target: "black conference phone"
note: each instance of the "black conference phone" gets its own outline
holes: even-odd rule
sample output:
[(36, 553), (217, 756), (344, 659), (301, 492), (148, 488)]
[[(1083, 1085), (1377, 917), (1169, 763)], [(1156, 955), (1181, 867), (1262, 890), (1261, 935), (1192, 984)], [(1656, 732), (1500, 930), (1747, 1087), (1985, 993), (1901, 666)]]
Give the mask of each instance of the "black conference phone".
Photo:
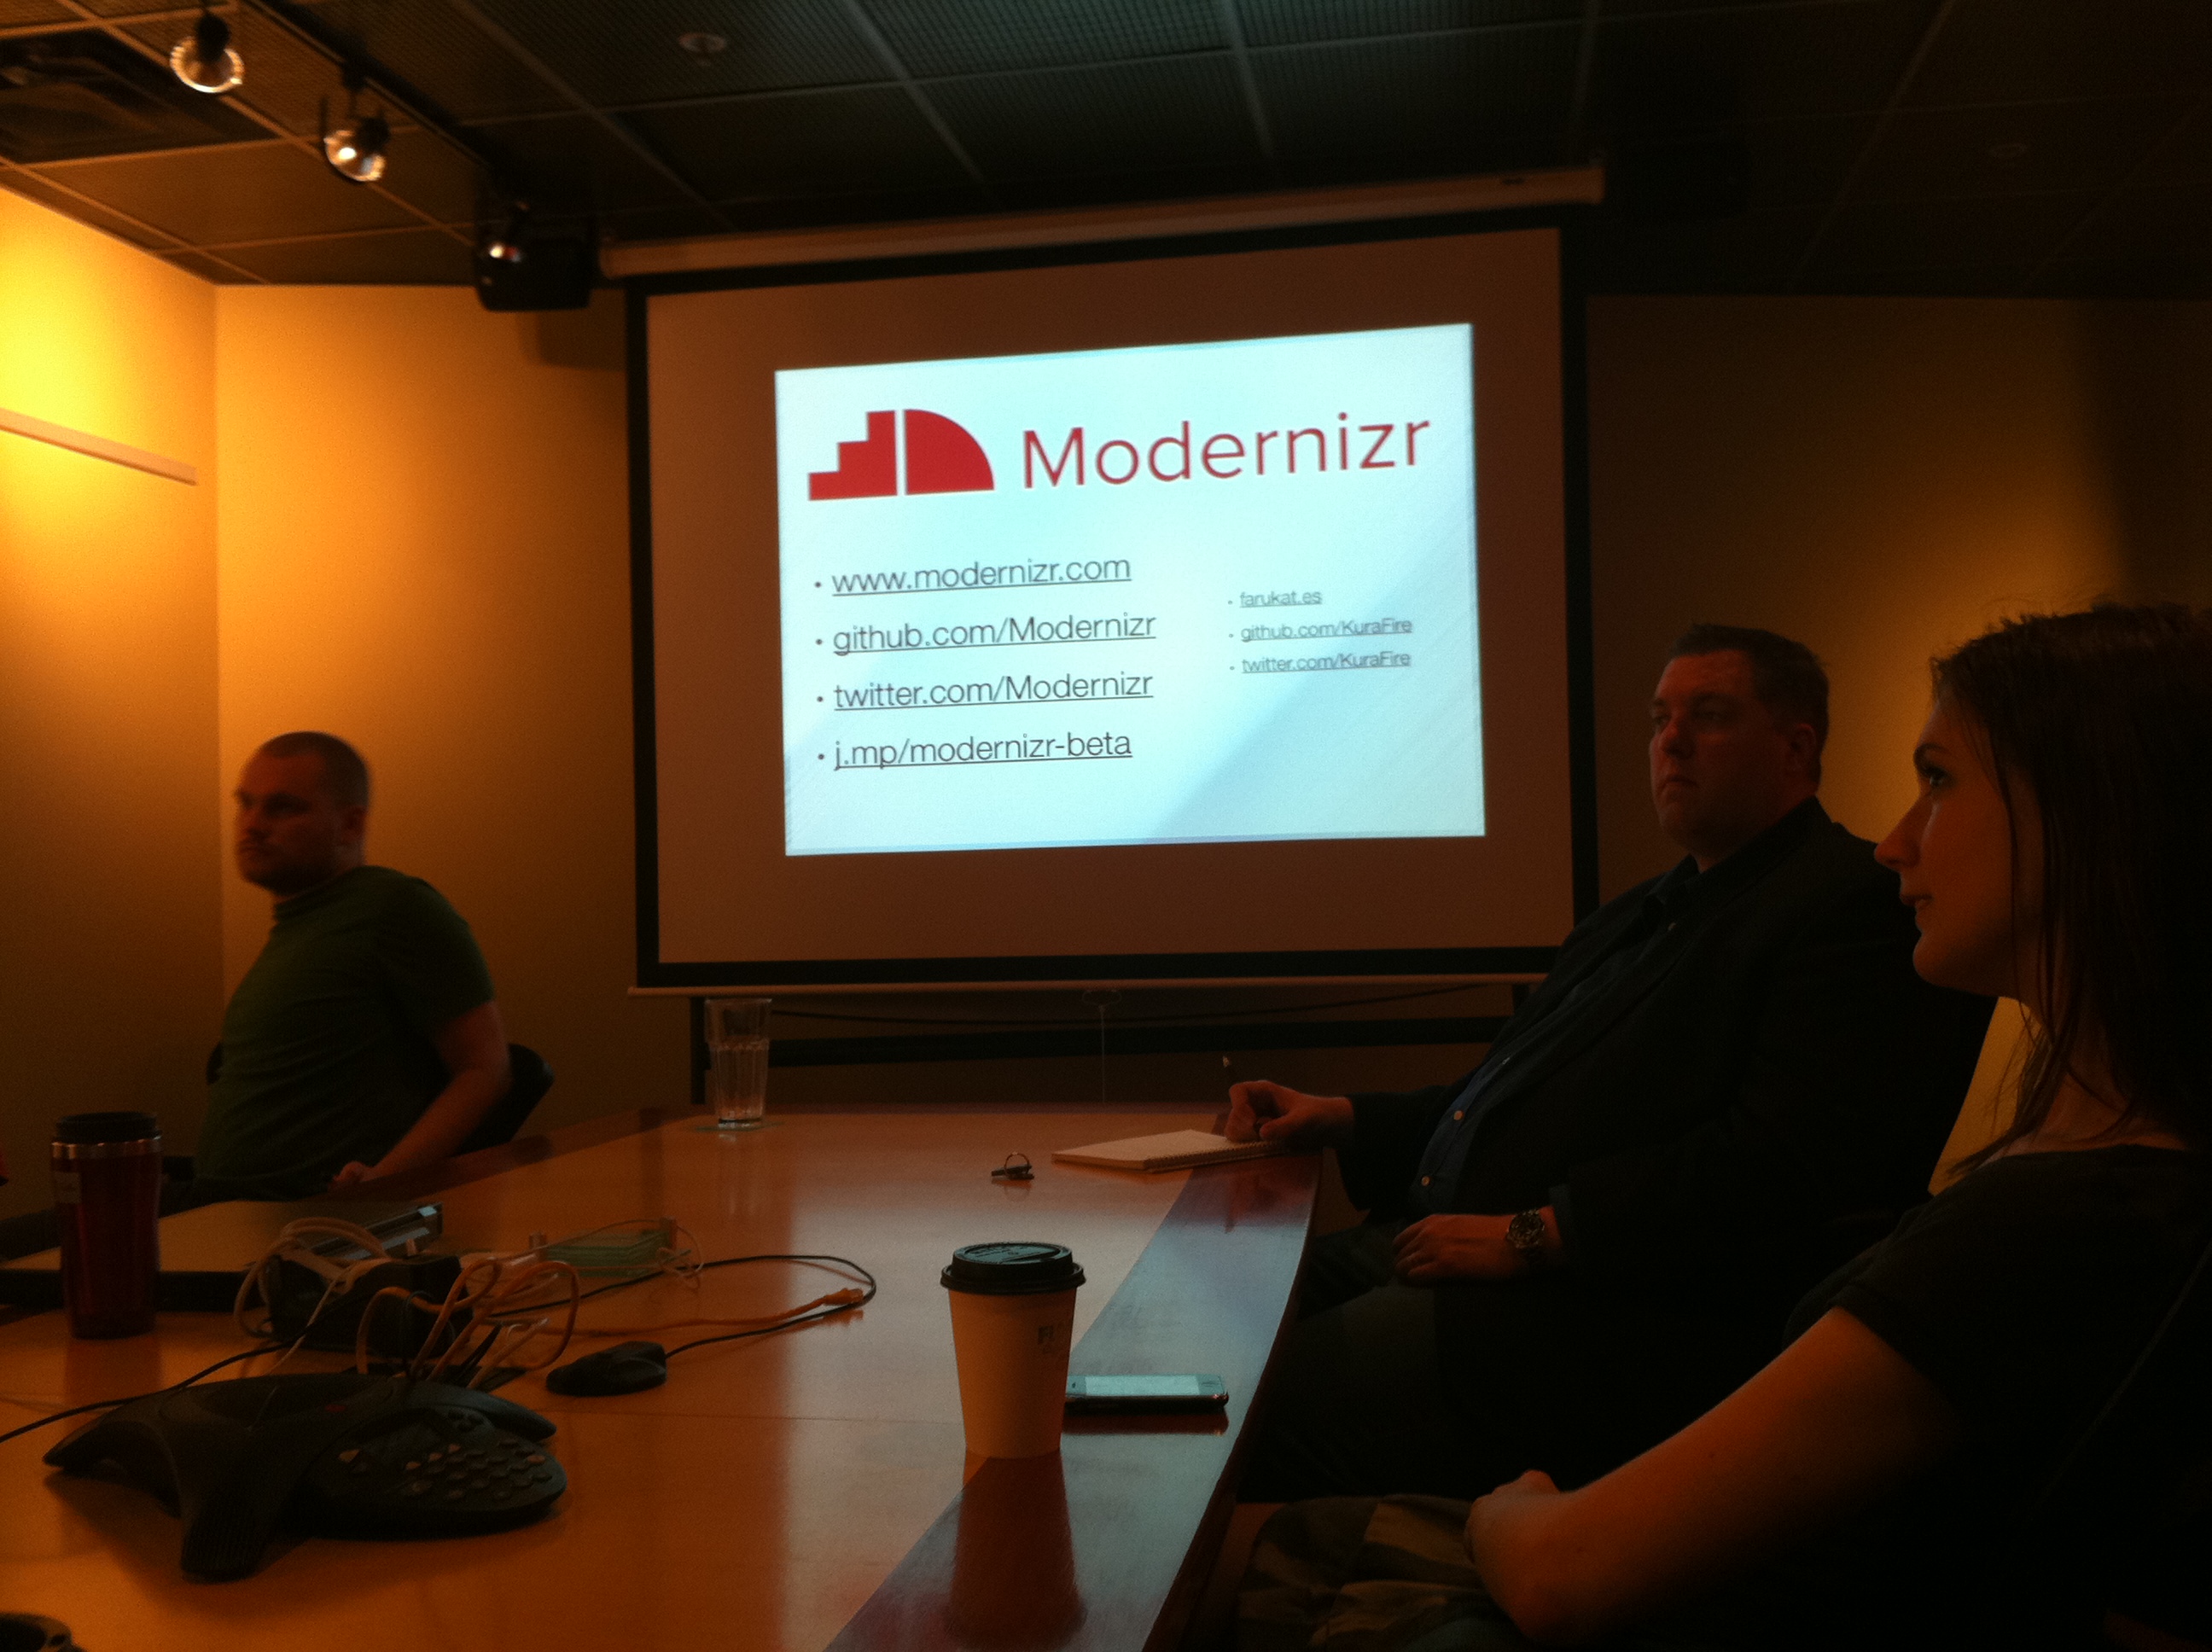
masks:
[(109, 1462), (183, 1519), (182, 1570), (207, 1582), (240, 1578), (255, 1570), (276, 1528), (330, 1535), (449, 1537), (506, 1528), (539, 1517), (567, 1489), (561, 1466), (542, 1447), (556, 1427), (538, 1413), (488, 1394), (404, 1377), (345, 1374), (264, 1376), (167, 1391), (133, 1401), (78, 1430), (46, 1455), (46, 1465), (83, 1474)]

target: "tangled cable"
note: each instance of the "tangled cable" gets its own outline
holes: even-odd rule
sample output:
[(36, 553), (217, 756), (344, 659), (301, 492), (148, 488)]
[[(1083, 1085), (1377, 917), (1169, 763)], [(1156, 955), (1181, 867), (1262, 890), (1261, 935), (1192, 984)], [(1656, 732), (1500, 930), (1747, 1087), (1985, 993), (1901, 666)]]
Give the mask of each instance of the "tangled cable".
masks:
[[(641, 1326), (574, 1327), (575, 1338), (652, 1338), (667, 1331), (708, 1327), (729, 1327), (714, 1335), (698, 1338), (668, 1350), (668, 1357), (710, 1344), (760, 1336), (857, 1309), (873, 1299), (878, 1288), (875, 1275), (852, 1260), (830, 1254), (773, 1253), (724, 1258), (664, 1268), (696, 1291), (702, 1274), (710, 1270), (746, 1264), (781, 1261), (845, 1271), (862, 1281), (860, 1286), (840, 1288), (775, 1314), (754, 1316), (701, 1316)], [(581, 1300), (639, 1284), (654, 1274), (645, 1273), (585, 1291)], [(522, 1314), (541, 1313), (552, 1304), (529, 1303), (508, 1311)], [(693, 1254), (688, 1248), (674, 1254), (680, 1258)]]
[[(575, 1332), (575, 1316), (582, 1295), (579, 1275), (572, 1265), (526, 1254), (522, 1257), (485, 1256), (466, 1264), (442, 1302), (435, 1303), (400, 1285), (383, 1288), (369, 1299), (356, 1331), (356, 1369), (366, 1371), (372, 1319), (383, 1302), (395, 1301), (435, 1315), (417, 1355), (408, 1363), (408, 1375), (422, 1381), (466, 1379), (465, 1386), (478, 1387), (495, 1370), (522, 1371), (549, 1366), (562, 1357)], [(537, 1306), (526, 1315), (510, 1305), (512, 1298), (526, 1297), (550, 1278), (566, 1285), (563, 1302)], [(551, 1351), (537, 1357), (523, 1357), (524, 1350), (549, 1330), (552, 1308), (567, 1308), (562, 1327)]]
[[(554, 1363), (568, 1345), (583, 1293), (576, 1270), (566, 1262), (547, 1260), (533, 1252), (517, 1256), (486, 1255), (467, 1261), (442, 1299), (433, 1299), (403, 1285), (384, 1285), (366, 1300), (356, 1324), (353, 1352), (356, 1370), (368, 1371), (373, 1331), (394, 1303), (430, 1316), (430, 1326), (404, 1366), (410, 1377), (480, 1385), (494, 1370), (533, 1370)], [(307, 1333), (330, 1308), (396, 1258), (379, 1237), (358, 1224), (331, 1218), (311, 1217), (288, 1223), (260, 1259), (247, 1269), (234, 1303), (233, 1319), (242, 1333), (260, 1342), (277, 1337), (273, 1315), (282, 1266), (295, 1265), (325, 1279), (324, 1291), (277, 1368), (306, 1341)], [(550, 1352), (525, 1358), (527, 1345), (550, 1331), (554, 1313), (565, 1305), (566, 1315)], [(348, 1262), (324, 1254), (314, 1242), (338, 1240), (363, 1254)], [(523, 1311), (523, 1302), (550, 1282), (563, 1287), (560, 1296)]]
[[(655, 1260), (624, 1278), (584, 1290), (575, 1266), (543, 1257), (542, 1249), (471, 1259), (441, 1302), (400, 1286), (381, 1287), (365, 1303), (354, 1339), (355, 1369), (368, 1370), (371, 1319), (396, 1302), (433, 1316), (429, 1330), (406, 1369), (410, 1376), (479, 1386), (518, 1370), (537, 1370), (556, 1363), (574, 1338), (638, 1337), (675, 1329), (729, 1327), (668, 1349), (669, 1357), (708, 1345), (763, 1336), (856, 1310), (874, 1299), (879, 1285), (872, 1272), (848, 1258), (825, 1254), (768, 1253), (698, 1261), (692, 1236), (671, 1223), (670, 1230), (690, 1243), (662, 1247)], [(178, 1392), (226, 1367), (267, 1353), (280, 1353), (271, 1374), (305, 1344), (309, 1331), (335, 1303), (380, 1266), (400, 1259), (365, 1227), (319, 1216), (290, 1222), (246, 1274), (233, 1305), (234, 1321), (255, 1345), (217, 1361), (157, 1393)], [(860, 1280), (773, 1315), (745, 1317), (700, 1316), (644, 1327), (579, 1328), (574, 1321), (582, 1301), (667, 1274), (697, 1291), (702, 1273), (719, 1267), (777, 1261), (844, 1271)], [(324, 1278), (324, 1290), (296, 1338), (278, 1338), (271, 1319), (280, 1265), (289, 1260)], [(3, 1443), (71, 1417), (127, 1404), (145, 1394), (73, 1406), (0, 1433)], [(340, 1240), (363, 1254), (349, 1263), (321, 1253), (313, 1242)], [(532, 1340), (549, 1334), (556, 1314), (562, 1326), (550, 1352), (521, 1359)], [(617, 1223), (578, 1238), (633, 1224)], [(556, 1292), (532, 1299), (550, 1285)]]

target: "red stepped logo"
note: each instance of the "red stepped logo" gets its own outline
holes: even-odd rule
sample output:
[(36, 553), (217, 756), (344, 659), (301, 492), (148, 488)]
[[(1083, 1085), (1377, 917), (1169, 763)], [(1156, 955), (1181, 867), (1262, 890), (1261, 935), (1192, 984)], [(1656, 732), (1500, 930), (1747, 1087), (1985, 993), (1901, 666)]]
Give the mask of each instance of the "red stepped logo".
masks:
[(903, 412), (905, 488), (899, 487), (898, 440), (893, 411), (868, 412), (865, 440), (838, 443), (838, 466), (833, 471), (809, 473), (808, 497), (815, 501), (912, 495), (993, 490), (994, 482), (988, 459), (974, 437), (957, 422), (933, 412), (909, 408)]

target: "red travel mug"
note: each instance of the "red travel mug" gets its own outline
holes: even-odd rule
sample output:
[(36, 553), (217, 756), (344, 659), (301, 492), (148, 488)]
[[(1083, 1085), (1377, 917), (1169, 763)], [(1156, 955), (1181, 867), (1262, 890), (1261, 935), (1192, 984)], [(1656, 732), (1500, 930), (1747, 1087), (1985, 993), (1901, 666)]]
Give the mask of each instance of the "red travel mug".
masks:
[(57, 1121), (52, 1148), (52, 1174), (58, 1220), (63, 1297), (73, 1336), (88, 1339), (125, 1338), (153, 1328), (159, 1260), (158, 1217), (162, 1169), (161, 1143), (155, 1115), (137, 1112), (98, 1112), (70, 1115)]

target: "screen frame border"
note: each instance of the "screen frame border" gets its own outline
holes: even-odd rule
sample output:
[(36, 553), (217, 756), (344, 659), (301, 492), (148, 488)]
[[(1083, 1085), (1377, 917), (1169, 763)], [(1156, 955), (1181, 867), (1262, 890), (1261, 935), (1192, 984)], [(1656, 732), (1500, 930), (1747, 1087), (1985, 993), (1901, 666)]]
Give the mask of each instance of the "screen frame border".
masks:
[(640, 276), (624, 281), (629, 479), (637, 989), (652, 992), (792, 987), (844, 991), (889, 987), (1084, 986), (1110, 983), (1285, 982), (1384, 977), (1401, 980), (1528, 977), (1547, 973), (1559, 950), (1553, 946), (1381, 949), (665, 963), (659, 957), (656, 682), (653, 638), (648, 302), (655, 295), (770, 287), (853, 283), (896, 278), (1379, 242), (1549, 228), (1558, 234), (1569, 799), (1572, 910), (1578, 924), (1599, 905), (1589, 468), (1585, 240), (1590, 207), (1562, 204), (1034, 246), (857, 258)]

